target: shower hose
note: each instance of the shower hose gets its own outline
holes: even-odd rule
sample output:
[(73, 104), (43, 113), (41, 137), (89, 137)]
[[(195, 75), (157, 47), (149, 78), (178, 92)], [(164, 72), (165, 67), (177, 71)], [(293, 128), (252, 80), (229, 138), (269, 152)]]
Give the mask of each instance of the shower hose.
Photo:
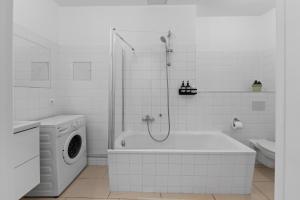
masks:
[(170, 105), (169, 101), (170, 97), (169, 92), (169, 83), (168, 66), (169, 66), (168, 63), (168, 59), (166, 59), (166, 76), (167, 92), (167, 107), (168, 123), (168, 130), (167, 134), (164, 138), (160, 139), (155, 138), (152, 134), (150, 128), (150, 122), (151, 121), (147, 120), (147, 126), (148, 132), (151, 138), (155, 141), (161, 143), (167, 140), (170, 134), (170, 125), (171, 127), (170, 118)]

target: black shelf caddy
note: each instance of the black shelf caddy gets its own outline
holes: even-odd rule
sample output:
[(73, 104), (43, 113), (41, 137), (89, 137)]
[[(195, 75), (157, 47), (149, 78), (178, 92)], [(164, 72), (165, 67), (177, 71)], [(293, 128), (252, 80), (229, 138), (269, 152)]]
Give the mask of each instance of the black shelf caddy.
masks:
[(177, 91), (179, 91), (179, 95), (186, 95), (187, 96), (192, 95), (196, 95), (197, 94), (197, 90), (198, 89), (194, 88), (189, 89), (181, 88)]

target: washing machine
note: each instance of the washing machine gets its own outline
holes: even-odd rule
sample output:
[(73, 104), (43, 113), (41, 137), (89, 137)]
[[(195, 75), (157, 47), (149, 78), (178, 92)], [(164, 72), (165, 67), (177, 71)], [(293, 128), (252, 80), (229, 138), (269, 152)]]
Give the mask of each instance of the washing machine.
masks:
[(60, 115), (57, 116), (41, 120), (40, 133), (40, 141), (41, 179), (41, 183), (26, 196), (32, 197), (57, 197), (65, 190), (87, 165), (86, 136), (86, 121), (84, 116), (80, 115)]

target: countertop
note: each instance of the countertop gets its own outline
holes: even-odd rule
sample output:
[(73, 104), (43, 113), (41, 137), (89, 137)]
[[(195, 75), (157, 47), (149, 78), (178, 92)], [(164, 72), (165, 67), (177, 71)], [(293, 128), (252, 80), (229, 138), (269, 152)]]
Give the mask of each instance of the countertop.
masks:
[(14, 121), (13, 126), (13, 133), (16, 134), (30, 129), (35, 128), (40, 126), (40, 122), (38, 121)]

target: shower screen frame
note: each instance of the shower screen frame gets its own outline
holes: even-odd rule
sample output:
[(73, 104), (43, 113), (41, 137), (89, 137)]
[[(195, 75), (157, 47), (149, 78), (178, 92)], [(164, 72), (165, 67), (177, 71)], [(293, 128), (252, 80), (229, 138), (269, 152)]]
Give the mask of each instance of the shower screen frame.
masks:
[[(114, 149), (115, 133), (115, 106), (116, 100), (115, 102), (116, 96), (116, 69), (114, 57), (115, 45), (116, 37), (120, 39), (133, 53), (136, 50), (117, 32), (116, 28), (111, 28), (110, 31), (110, 66), (109, 87), (109, 98), (108, 100), (109, 104), (109, 108), (108, 139), (108, 149)], [(125, 131), (125, 104), (125, 78), (125, 74), (124, 70), (125, 66), (125, 51), (122, 47), (121, 69), (122, 69), (121, 75), (122, 79), (121, 81), (122, 93), (122, 111), (121, 109), (122, 114), (121, 131)]]
[(115, 78), (114, 71), (115, 73), (114, 64), (114, 33), (115, 29), (111, 27), (110, 32), (110, 67), (109, 74), (110, 72), (109, 79), (109, 91), (108, 100), (109, 104), (108, 117), (108, 149), (114, 149), (114, 145), (115, 119)]
[[(121, 109), (121, 126), (119, 130), (124, 133), (126, 127), (125, 126), (125, 71), (126, 55), (127, 49), (133, 53), (135, 53), (135, 48), (118, 32), (133, 32), (150, 33), (154, 33), (159, 34), (159, 36), (167, 34), (170, 35), (171, 33), (170, 31), (166, 32), (148, 31), (142, 30), (121, 30), (111, 27), (110, 32), (110, 58), (109, 92), (108, 101), (109, 105), (108, 124), (108, 149), (114, 149), (114, 145), (116, 137), (116, 96), (117, 76), (117, 60), (115, 60), (115, 54), (117, 49), (116, 44), (117, 38), (121, 42), (120, 46), (122, 50), (121, 53), (121, 66), (119, 65), (121, 69), (121, 97), (122, 95), (121, 104), (122, 108)], [(169, 49), (169, 43), (166, 47), (166, 53), (170, 53), (172, 49)]]

